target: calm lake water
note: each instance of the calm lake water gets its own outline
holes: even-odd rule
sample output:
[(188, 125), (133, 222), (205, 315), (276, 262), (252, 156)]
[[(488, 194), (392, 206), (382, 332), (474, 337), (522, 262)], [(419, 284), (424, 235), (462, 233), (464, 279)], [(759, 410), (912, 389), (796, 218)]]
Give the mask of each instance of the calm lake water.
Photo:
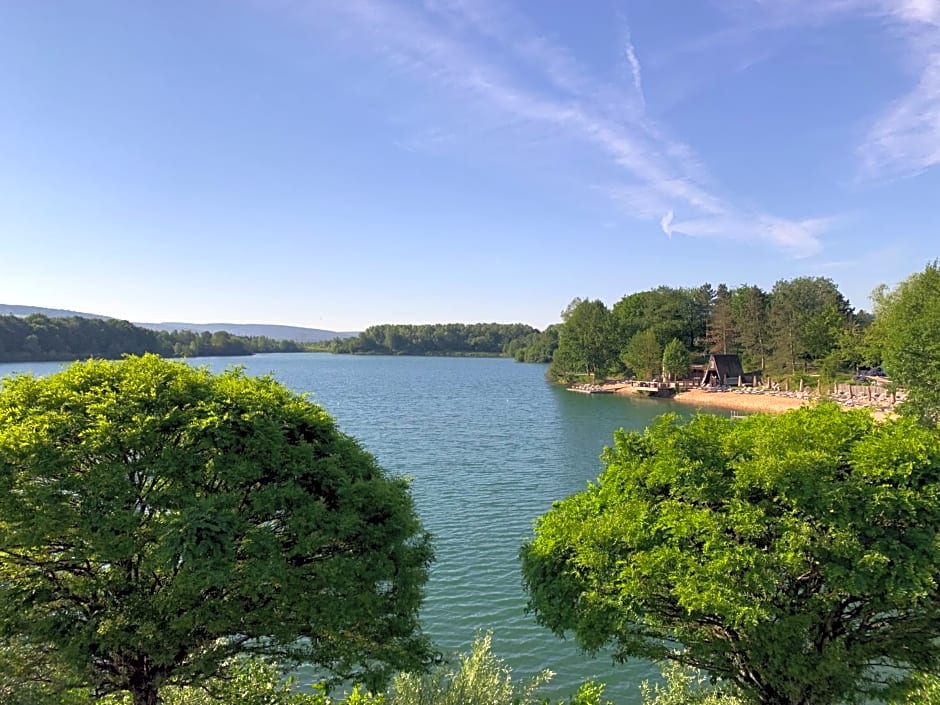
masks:
[[(589, 658), (579, 653), (572, 641), (559, 640), (525, 614), (517, 554), (521, 542), (530, 535), (533, 519), (550, 509), (552, 502), (584, 488), (601, 470), (599, 455), (617, 428), (643, 428), (656, 416), (670, 410), (688, 414), (688, 409), (666, 400), (630, 399), (615, 395), (577, 395), (545, 382), (543, 365), (520, 364), (506, 359), (333, 356), (325, 354), (274, 354), (240, 358), (203, 358), (190, 361), (217, 369), (240, 364), (252, 375), (269, 374), (295, 390), (308, 393), (336, 418), (342, 430), (358, 439), (392, 473), (411, 476), (413, 496), (426, 527), (435, 535), (436, 556), (422, 614), (424, 627), (444, 654), (466, 649), (477, 632), (493, 630), (494, 651), (508, 660), (516, 677), (524, 678), (547, 668), (557, 674), (543, 692), (558, 697), (572, 692), (581, 681), (594, 677), (608, 684), (607, 695), (619, 705), (639, 704), (638, 682), (659, 675), (656, 668), (642, 661), (616, 666), (609, 657)], [(19, 370), (45, 374), (59, 370), (61, 363), (0, 364), (0, 376)]]

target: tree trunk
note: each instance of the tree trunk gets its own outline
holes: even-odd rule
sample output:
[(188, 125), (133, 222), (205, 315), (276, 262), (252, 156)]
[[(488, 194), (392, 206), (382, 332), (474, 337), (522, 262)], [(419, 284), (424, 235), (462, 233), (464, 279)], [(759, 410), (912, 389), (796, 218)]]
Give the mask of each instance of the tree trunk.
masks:
[(133, 705), (160, 705), (159, 686), (162, 680), (153, 670), (147, 657), (140, 657), (133, 662), (133, 667), (129, 676), (129, 687), (132, 697)]
[(154, 683), (147, 682), (132, 690), (132, 695), (133, 705), (159, 705), (161, 701), (158, 694), (158, 689)]

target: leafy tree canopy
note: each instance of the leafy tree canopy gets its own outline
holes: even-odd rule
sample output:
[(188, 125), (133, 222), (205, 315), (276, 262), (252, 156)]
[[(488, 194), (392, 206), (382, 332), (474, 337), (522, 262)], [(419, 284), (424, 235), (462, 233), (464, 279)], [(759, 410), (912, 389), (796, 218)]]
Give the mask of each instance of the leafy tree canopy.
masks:
[(650, 380), (660, 373), (663, 360), (663, 350), (652, 330), (645, 330), (634, 335), (628, 343), (622, 355), (622, 360), (633, 373), (641, 379)]
[(935, 672), (940, 665), (940, 479), (940, 437), (907, 419), (876, 425), (865, 411), (843, 412), (833, 404), (772, 417), (761, 415), (738, 421), (702, 415), (685, 422), (668, 415), (644, 432), (618, 432), (603, 457), (607, 467), (597, 483), (561, 502), (537, 522), (535, 537), (522, 548), (524, 582), (537, 619), (559, 635), (572, 630), (581, 646), (591, 652), (612, 645), (618, 658), (639, 657), (677, 661), (730, 681), (750, 700), (770, 705), (828, 705), (883, 693), (908, 671)]
[(152, 705), (162, 684), (198, 684), (214, 674), (237, 653), (260, 653), (295, 662), (309, 662), (341, 678), (381, 678), (394, 669), (420, 667), (430, 650), (416, 616), (431, 557), (429, 539), (416, 516), (405, 480), (389, 477), (323, 410), (268, 378), (249, 378), (236, 369), (217, 376), (205, 370), (146, 356), (118, 362), (87, 361), (45, 378), (15, 376), (0, 385), (0, 639), (54, 652), (61, 663), (97, 693), (129, 691), (136, 705)]
[(840, 330), (844, 329), (849, 323), (852, 311), (847, 301), (830, 279), (819, 277), (800, 277), (795, 279), (778, 281), (771, 292), (769, 316), (775, 356), (781, 368), (794, 372), (802, 362), (804, 369), (809, 362), (823, 357), (836, 346)]
[(607, 372), (616, 356), (616, 338), (613, 318), (610, 312), (602, 301), (575, 298), (562, 314), (563, 323), (558, 335), (558, 345), (555, 351), (550, 375), (557, 379), (573, 378), (579, 375), (589, 375), (595, 378), (602, 378)]
[(662, 366), (664, 373), (672, 378), (682, 378), (688, 375), (690, 367), (690, 357), (688, 351), (681, 341), (677, 339), (673, 339), (666, 346), (663, 352), (662, 361)]
[(870, 338), (888, 376), (898, 384), (908, 390), (908, 400), (901, 409), (932, 425), (940, 422), (940, 264), (936, 261), (927, 266), (924, 271), (913, 275), (892, 290), (882, 287), (874, 293), (876, 320), (870, 331)]

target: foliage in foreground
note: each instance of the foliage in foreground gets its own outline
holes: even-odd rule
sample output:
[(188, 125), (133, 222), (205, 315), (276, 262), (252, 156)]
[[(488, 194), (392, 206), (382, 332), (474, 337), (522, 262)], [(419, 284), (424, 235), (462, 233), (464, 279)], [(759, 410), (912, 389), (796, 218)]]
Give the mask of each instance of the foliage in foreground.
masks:
[(918, 674), (913, 677), (908, 691), (903, 697), (893, 701), (893, 705), (940, 705), (940, 675), (936, 674)]
[(676, 663), (671, 663), (663, 667), (664, 684), (651, 684), (644, 681), (640, 687), (644, 705), (747, 705), (746, 701), (726, 687), (712, 683), (710, 679), (693, 669), (686, 668)]
[(908, 419), (876, 425), (865, 411), (843, 412), (833, 404), (775, 416), (754, 416), (741, 421), (702, 415), (685, 422), (667, 415), (643, 433), (619, 431), (603, 458), (607, 467), (595, 485), (559, 503), (537, 523), (535, 538), (522, 548), (524, 582), (538, 620), (560, 636), (570, 629), (588, 652), (612, 645), (619, 659), (638, 657), (675, 661), (704, 670), (736, 686), (744, 697), (757, 703), (825, 705), (887, 695), (906, 671), (936, 673), (940, 668), (940, 592), (940, 436)]
[(348, 695), (335, 700), (317, 687), (311, 692), (300, 692), (292, 679), (283, 679), (277, 668), (265, 661), (255, 659), (235, 663), (227, 678), (210, 681), (204, 688), (184, 687), (170, 687), (161, 692), (163, 705), (383, 705), (383, 698), (356, 688)]
[[(165, 705), (614, 705), (608, 700), (603, 700), (604, 685), (592, 682), (584, 683), (575, 694), (561, 701), (538, 695), (539, 688), (550, 681), (552, 674), (548, 670), (524, 683), (513, 683), (511, 671), (504, 661), (491, 652), (491, 635), (476, 638), (469, 653), (459, 655), (454, 666), (441, 666), (428, 674), (399, 674), (388, 692), (373, 694), (356, 689), (350, 693), (335, 699), (315, 688), (313, 693), (299, 693), (290, 680), (284, 681), (274, 667), (266, 662), (255, 660), (237, 663), (226, 680), (213, 683), (209, 691), (193, 688), (167, 688), (164, 694)], [(643, 705), (746, 705), (745, 701), (720, 684), (716, 685), (697, 671), (669, 663), (663, 670), (663, 683), (644, 682), (639, 686)], [(117, 701), (107, 705), (125, 705)], [(934, 705), (928, 699), (923, 705)]]
[[(576, 694), (563, 700), (553, 700), (537, 692), (553, 675), (547, 671), (532, 679), (521, 683), (514, 681), (509, 666), (491, 651), (491, 635), (476, 638), (469, 653), (458, 655), (453, 664), (438, 665), (428, 674), (404, 673), (397, 675), (387, 691), (374, 694), (355, 687), (350, 693), (333, 697), (320, 687), (314, 687), (311, 692), (302, 692), (292, 679), (283, 679), (278, 669), (270, 662), (260, 659), (237, 660), (228, 666), (224, 674), (207, 680), (198, 687), (165, 686), (160, 693), (163, 705), (613, 705), (608, 701), (602, 701), (603, 685), (585, 682)], [(96, 702), (86, 689), (67, 702), (53, 697), (21, 701), (33, 705), (113, 705), (131, 705), (127, 694), (114, 694)], [(0, 672), (0, 685), (5, 679)]]
[(116, 362), (82, 362), (47, 378), (20, 376), (5, 379), (0, 387), (0, 647), (18, 646), (33, 654), (50, 654), (64, 675), (98, 694), (130, 692), (136, 705), (153, 705), (164, 685), (202, 684), (238, 654), (254, 653), (318, 665), (338, 678), (380, 681), (395, 671), (423, 667), (430, 650), (416, 618), (432, 552), (403, 479), (391, 478), (320, 408), (268, 378), (250, 378), (235, 369), (221, 375), (151, 356)]
[(491, 635), (487, 634), (476, 639), (469, 654), (461, 655), (454, 666), (441, 665), (428, 674), (399, 674), (385, 700), (385, 705), (553, 705), (613, 705), (608, 701), (602, 701), (603, 685), (587, 681), (571, 698), (553, 702), (549, 697), (538, 695), (538, 690), (550, 681), (553, 675), (550, 671), (544, 671), (534, 678), (522, 683), (513, 682), (511, 670), (504, 660), (494, 655), (491, 650)]

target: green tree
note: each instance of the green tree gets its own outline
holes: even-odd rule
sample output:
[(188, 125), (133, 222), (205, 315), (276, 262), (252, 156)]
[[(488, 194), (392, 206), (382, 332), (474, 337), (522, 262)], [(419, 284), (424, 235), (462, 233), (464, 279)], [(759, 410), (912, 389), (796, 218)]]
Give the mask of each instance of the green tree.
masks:
[(708, 352), (724, 354), (734, 352), (734, 330), (732, 310), (732, 295), (726, 284), (719, 284), (715, 295), (714, 302), (709, 313), (706, 341)]
[(731, 311), (733, 322), (735, 345), (741, 352), (746, 369), (751, 368), (765, 369), (768, 346), (768, 295), (758, 287), (745, 285), (733, 290), (731, 298)]
[(690, 369), (690, 358), (689, 353), (684, 344), (679, 339), (673, 339), (666, 346), (663, 352), (662, 359), (662, 368), (665, 375), (672, 379), (684, 378), (688, 376)]
[(90, 701), (90, 692), (83, 684), (77, 674), (70, 672), (63, 664), (54, 650), (40, 647), (17, 635), (0, 635), (0, 702), (4, 705), (87, 705)]
[(612, 306), (611, 310), (616, 336), (618, 350), (622, 350), (633, 336), (652, 326), (651, 311), (656, 294), (651, 291), (633, 293), (625, 296)]
[(707, 326), (716, 295), (714, 288), (708, 282), (698, 287), (679, 290), (683, 293), (684, 335), (679, 338), (690, 349), (697, 347), (706, 338)]
[(733, 684), (748, 699), (766, 705), (826, 705), (882, 695), (908, 672), (937, 673), (940, 662), (940, 468), (940, 436), (908, 419), (878, 425), (864, 411), (846, 412), (831, 404), (776, 416), (759, 415), (740, 420), (702, 415), (685, 422), (668, 415), (644, 432), (617, 432), (614, 447), (604, 451), (606, 469), (594, 486), (559, 503), (536, 523), (535, 538), (522, 547), (524, 582), (538, 621), (560, 635), (571, 629), (580, 645), (590, 652), (612, 645), (616, 658), (639, 657), (674, 661), (704, 670)]
[(604, 376), (616, 360), (616, 339), (611, 313), (601, 300), (583, 300), (576, 297), (562, 314), (563, 323), (558, 333), (558, 346), (554, 354), (550, 375), (558, 380), (581, 375), (589, 375), (596, 378)]
[(536, 331), (509, 341), (504, 347), (504, 353), (512, 357), (517, 361), (529, 363), (550, 363), (558, 344), (558, 333), (560, 328), (560, 324), (553, 324), (541, 332)]
[(38, 649), (50, 649), (96, 693), (129, 692), (135, 705), (154, 705), (161, 686), (204, 683), (236, 654), (261, 653), (293, 662), (309, 662), (340, 678), (379, 680), (395, 669), (421, 667), (430, 647), (419, 628), (417, 613), (432, 554), (428, 538), (415, 513), (405, 480), (390, 477), (320, 408), (268, 378), (249, 378), (236, 369), (217, 376), (206, 370), (147, 356), (119, 362), (83, 362), (46, 378), (19, 376), (5, 379), (0, 387), (0, 638), (16, 637)]
[(840, 331), (830, 352), (819, 361), (820, 370), (830, 377), (834, 377), (841, 372), (855, 371), (864, 361), (866, 356), (865, 349), (865, 336), (864, 331), (859, 323), (851, 321)]
[(622, 355), (623, 362), (641, 379), (650, 380), (661, 372), (663, 357), (663, 350), (658, 341), (655, 334), (651, 329), (635, 334), (627, 345)]
[(875, 305), (875, 320), (870, 330), (870, 341), (886, 372), (893, 381), (908, 391), (907, 401), (901, 406), (902, 411), (915, 415), (926, 423), (933, 424), (940, 422), (940, 264), (936, 261), (927, 266), (923, 272), (914, 274), (892, 290), (882, 287), (873, 294)]
[(781, 280), (776, 283), (771, 294), (769, 316), (775, 358), (780, 369), (791, 372), (806, 368), (809, 363), (825, 357), (837, 344), (840, 333), (849, 323), (851, 311), (848, 303), (831, 280), (820, 277), (802, 277), (789, 281)]

